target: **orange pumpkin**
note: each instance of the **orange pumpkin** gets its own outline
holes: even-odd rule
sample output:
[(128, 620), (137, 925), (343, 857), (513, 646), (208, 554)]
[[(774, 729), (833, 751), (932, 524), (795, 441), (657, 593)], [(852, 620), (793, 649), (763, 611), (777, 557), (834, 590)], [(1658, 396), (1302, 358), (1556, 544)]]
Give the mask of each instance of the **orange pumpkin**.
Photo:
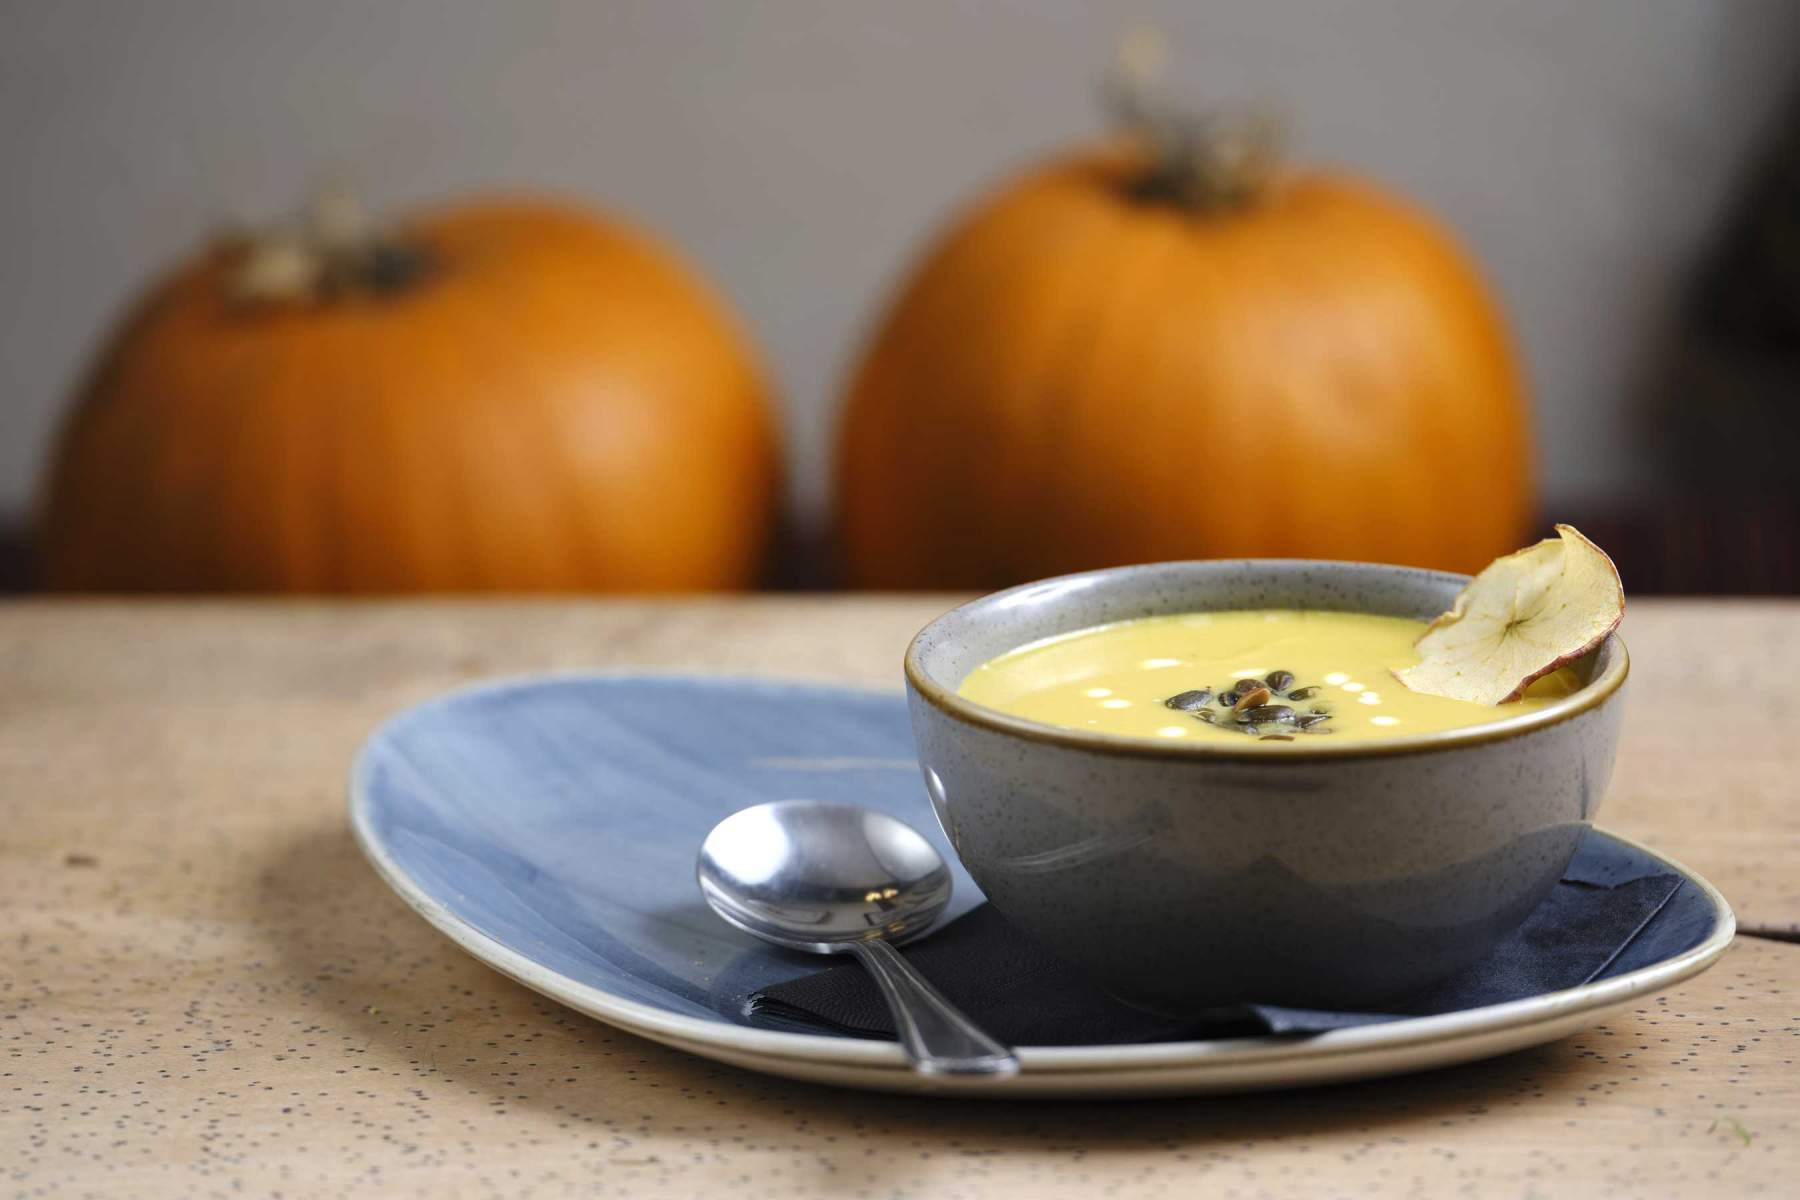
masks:
[(154, 289), (110, 344), (65, 430), (49, 487), (41, 547), (47, 583), (58, 589), (354, 592), (728, 589), (753, 585), (764, 563), (778, 497), (778, 447), (767, 387), (744, 335), (718, 298), (656, 242), (618, 223), (557, 203), (526, 200), (463, 204), (376, 234), (341, 204), (324, 207), (307, 228), (214, 249)]
[(1199, 135), (1133, 139), (1074, 154), (1004, 185), (950, 231), (907, 284), (879, 329), (849, 388), (837, 459), (838, 532), (851, 582), (864, 587), (989, 588), (1054, 573), (1141, 561), (1202, 557), (1295, 556), (1374, 560), (1471, 571), (1522, 542), (1533, 508), (1526, 401), (1502, 321), (1475, 270), (1445, 231), (1415, 208), (1358, 179), (1327, 173), (1287, 175), (1224, 189), (1193, 160)]

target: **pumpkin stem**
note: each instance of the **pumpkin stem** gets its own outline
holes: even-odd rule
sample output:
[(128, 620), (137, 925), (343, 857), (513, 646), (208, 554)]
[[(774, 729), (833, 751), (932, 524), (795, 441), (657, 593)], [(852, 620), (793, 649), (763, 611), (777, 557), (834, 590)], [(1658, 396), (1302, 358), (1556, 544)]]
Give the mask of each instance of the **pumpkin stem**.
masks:
[(426, 248), (406, 242), (395, 231), (377, 226), (352, 192), (338, 184), (322, 189), (297, 220), (231, 238), (228, 249), (237, 259), (227, 277), (230, 297), (237, 304), (252, 306), (325, 302), (353, 296), (388, 297), (413, 288), (438, 266)]
[(1133, 194), (1143, 200), (1174, 204), (1193, 212), (1210, 213), (1240, 210), (1253, 204), (1270, 186), (1278, 172), (1285, 135), (1283, 124), (1270, 110), (1254, 108), (1200, 114), (1184, 111), (1168, 100), (1159, 84), (1166, 55), (1166, 40), (1155, 29), (1141, 28), (1128, 32), (1102, 85), (1102, 103), (1114, 124), (1143, 143), (1150, 160), (1149, 170), (1133, 185)]

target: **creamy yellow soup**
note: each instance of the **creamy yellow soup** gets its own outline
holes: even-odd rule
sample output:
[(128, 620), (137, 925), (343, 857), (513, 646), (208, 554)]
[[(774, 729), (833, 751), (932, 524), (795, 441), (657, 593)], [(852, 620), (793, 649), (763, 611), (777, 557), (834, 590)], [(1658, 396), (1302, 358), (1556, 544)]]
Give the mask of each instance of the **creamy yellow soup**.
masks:
[(1580, 681), (1566, 667), (1536, 682), (1519, 702), (1492, 706), (1412, 692), (1390, 673), (1418, 661), (1413, 646), (1427, 625), (1419, 620), (1367, 614), (1303, 610), (1257, 610), (1181, 614), (1137, 619), (1086, 629), (1020, 647), (977, 667), (959, 686), (961, 696), (999, 711), (1061, 727), (1135, 737), (1181, 740), (1237, 740), (1277, 744), (1386, 738), (1482, 724), (1542, 707), (1576, 690)]

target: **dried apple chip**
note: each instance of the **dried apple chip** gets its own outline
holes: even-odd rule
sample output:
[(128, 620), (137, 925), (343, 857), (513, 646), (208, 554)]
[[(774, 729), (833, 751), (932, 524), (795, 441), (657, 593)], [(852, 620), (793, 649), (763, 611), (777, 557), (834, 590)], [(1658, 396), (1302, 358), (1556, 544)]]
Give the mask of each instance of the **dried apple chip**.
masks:
[(1421, 662), (1392, 673), (1412, 691), (1492, 705), (1519, 699), (1532, 682), (1594, 650), (1621, 623), (1625, 598), (1617, 569), (1605, 552), (1571, 526), (1557, 524), (1557, 536), (1493, 561), (1469, 582), (1446, 613), (1437, 618), (1415, 644)]

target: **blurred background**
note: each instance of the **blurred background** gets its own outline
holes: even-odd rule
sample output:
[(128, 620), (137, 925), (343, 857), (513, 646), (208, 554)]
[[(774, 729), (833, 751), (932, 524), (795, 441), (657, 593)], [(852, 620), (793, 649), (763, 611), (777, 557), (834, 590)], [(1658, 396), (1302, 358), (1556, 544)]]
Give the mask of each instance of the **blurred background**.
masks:
[[(837, 585), (985, 586), (1039, 564), (1005, 554), (995, 577), (932, 576), (933, 547), (894, 548), (911, 573), (868, 568), (893, 538), (927, 536), (842, 516), (841, 481), (875, 478), (889, 441), (992, 435), (1002, 476), (1029, 456), (968, 412), (988, 402), (976, 370), (946, 363), (941, 330), (913, 364), (873, 368), (946, 406), (925, 430), (872, 418), (856, 463), (834, 467), (861, 363), (929, 249), (975, 203), (1031, 166), (1105, 133), (1098, 88), (1126, 29), (1161, 30), (1170, 103), (1195, 109), (1248, 99), (1285, 115), (1292, 162), (1340, 167), (1436, 214), (1486, 282), (1513, 350), (1536, 468), (1514, 488), (1529, 509), (1512, 545), (1568, 519), (1615, 553), (1633, 591), (1795, 591), (1800, 323), (1800, 6), (1782, 0), (1678, 3), (1439, 0), (1371, 3), (571, 3), (422, 0), (274, 2), (17, 0), (0, 8), (0, 370), (0, 516), (8, 587), (45, 584), (41, 534), (71, 542), (59, 586), (74, 588), (373, 590)], [(551, 544), (516, 573), (456, 574), (457, 513), (486, 506), (481, 473), (444, 460), (464, 485), (460, 508), (421, 501), (405, 520), (440, 529), (415, 575), (308, 574), (302, 551), (261, 551), (328, 507), (339, 538), (357, 538), (363, 513), (328, 483), (282, 483), (265, 531), (249, 517), (196, 550), (167, 527), (224, 507), (248, 514), (245, 419), (187, 400), (245, 361), (248, 334), (138, 319), (132, 351), (98, 370), (95, 361), (145, 288), (221, 233), (289, 219), (324, 180), (347, 180), (373, 214), (407, 214), (498, 192), (563, 197), (650, 233), (709, 294), (725, 333), (685, 332), (680, 350), (644, 350), (674, 323), (662, 292), (644, 300), (639, 339), (584, 371), (619, 406), (698, 354), (740, 363), (669, 387), (761, 395), (780, 432), (779, 466), (730, 456), (762, 435), (739, 410), (640, 397), (650, 414), (685, 405), (681, 443), (728, 435), (715, 475), (734, 481), (715, 508), (753, 508), (778, 487), (779, 517), (724, 533), (681, 479), (585, 493), (574, 523), (606, 524), (584, 506), (625, 506), (659, 538), (705, 541), (717, 569), (555, 572)], [(616, 414), (546, 434), (556, 471), (625, 476), (653, 457), (580, 451), (631, 422)], [(403, 362), (433, 354), (455, 369), (454, 353), (415, 339), (399, 349), (333, 350), (329, 378), (355, 393), (366, 363), (397, 413)], [(1199, 524), (1171, 544), (1184, 553), (1319, 552), (1289, 521), (1221, 540)], [(297, 314), (252, 313), (258, 338), (292, 337), (296, 362), (323, 347), (330, 298), (307, 293)], [(976, 307), (958, 315), (970, 361), (1006, 353), (1005, 313)], [(287, 398), (280, 445), (341, 440), (325, 457), (342, 465), (348, 418), (312, 432)], [(1117, 529), (1079, 542), (1089, 559), (1127, 557), (1166, 542)], [(633, 270), (594, 249), (598, 324)], [(85, 394), (96, 413), (54, 484), (58, 439)], [(514, 530), (560, 518), (546, 501), (497, 499)], [(1393, 556), (1450, 560), (1467, 547), (1421, 532)], [(1106, 403), (1162, 438), (1120, 375)], [(539, 475), (527, 448), (511, 447), (503, 480)], [(569, 552), (590, 562), (626, 537), (593, 534)], [(410, 534), (389, 531), (366, 554), (390, 562)], [(404, 456), (409, 418), (393, 417), (384, 455)], [(488, 302), (508, 310), (522, 283), (502, 274)], [(493, 400), (487, 443), (525, 381)], [(985, 276), (966, 275), (934, 287), (978, 293)], [(154, 512), (156, 497), (176, 491), (187, 515)], [(987, 503), (977, 490), (937, 487), (968, 507)], [(1393, 450), (1399, 463), (1431, 453), (1428, 440)], [(1398, 356), (1434, 334), (1397, 331)], [(907, 509), (909, 497), (887, 495), (865, 509)], [(1078, 496), (1058, 511), (1099, 522)], [(1019, 540), (1019, 525), (1002, 522), (984, 536)], [(970, 543), (948, 552), (973, 562), (990, 549)], [(208, 493), (212, 465), (238, 481)]]

